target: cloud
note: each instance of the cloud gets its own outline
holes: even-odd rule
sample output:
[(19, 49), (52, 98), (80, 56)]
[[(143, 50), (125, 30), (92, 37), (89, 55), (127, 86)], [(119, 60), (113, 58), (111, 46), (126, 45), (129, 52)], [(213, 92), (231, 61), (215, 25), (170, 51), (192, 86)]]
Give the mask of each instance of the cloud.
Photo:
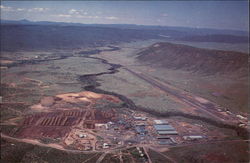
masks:
[(80, 12), (75, 9), (70, 9), (68, 13), (71, 14), (80, 14)]
[(62, 14), (54, 15), (52, 16), (67, 18), (78, 18), (93, 19), (97, 19), (101, 18), (101, 17), (93, 15), (88, 15), (88, 13), (86, 11), (82, 10), (70, 9), (67, 14)]
[(4, 11), (13, 11), (15, 10), (11, 7), (0, 5), (0, 9)]
[(119, 18), (118, 17), (110, 16), (109, 17), (105, 17), (105, 19), (112, 20), (118, 20)]
[(88, 15), (88, 13), (87, 12), (83, 12), (84, 15)]
[(86, 15), (77, 15), (73, 17), (80, 18), (84, 18), (93, 19), (97, 19), (101, 17), (97, 16), (92, 16), (88, 15), (90, 16)]
[(31, 9), (23, 8), (14, 8), (6, 6), (1, 5), (0, 7), (2, 11), (9, 12), (44, 12), (48, 10), (50, 9), (48, 8), (29, 8)]
[(162, 20), (160, 19), (155, 20), (158, 22), (162, 22)]
[(29, 11), (27, 12), (44, 12), (50, 9), (46, 8), (32, 8), (27, 10)]
[(72, 17), (72, 15), (66, 14), (58, 14), (60, 15), (55, 15), (55, 16), (63, 18), (68, 18)]
[(167, 13), (163, 13), (162, 15), (161, 13), (161, 16), (166, 17), (169, 15)]
[(103, 19), (112, 20), (116, 20), (119, 18), (114, 16), (109, 16), (103, 17), (99, 15), (89, 15), (88, 12), (87, 12), (84, 10), (71, 9), (66, 12), (68, 13), (57, 14), (59, 15), (51, 15), (53, 16), (63, 18), (70, 18), (85, 19)]
[(96, 16), (90, 16), (95, 19), (101, 18), (102, 17)]
[(25, 11), (27, 9), (22, 8), (18, 8), (15, 10), (20, 11)]
[(88, 15), (88, 13), (86, 11), (82, 10), (70, 9), (68, 12), (69, 14), (74, 15)]

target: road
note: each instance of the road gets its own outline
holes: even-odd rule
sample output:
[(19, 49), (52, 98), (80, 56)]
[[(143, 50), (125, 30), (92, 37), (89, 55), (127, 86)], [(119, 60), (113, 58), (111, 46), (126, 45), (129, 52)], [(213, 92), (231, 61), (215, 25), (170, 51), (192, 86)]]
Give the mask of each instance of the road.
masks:
[(148, 163), (152, 163), (152, 161), (149, 154), (148, 153), (148, 147), (147, 149), (144, 145), (142, 148), (143, 148), (144, 152), (147, 156), (148, 160)]
[(189, 93), (185, 92), (185, 94), (179, 90), (177, 89), (173, 89), (173, 86), (170, 85), (166, 83), (161, 82), (153, 78), (148, 75), (142, 74), (144, 73), (139, 73), (125, 67), (123, 67), (123, 68), (137, 77), (145, 81), (155, 87), (175, 97), (180, 100), (184, 103), (201, 111), (205, 114), (210, 116), (217, 120), (229, 123), (230, 123), (231, 125), (232, 121), (236, 121), (238, 120), (234, 117), (229, 115), (227, 116), (222, 114), (218, 112), (216, 108), (217, 108), (216, 104), (213, 103), (209, 101), (205, 103), (203, 103), (196, 99), (195, 96), (194, 96)]
[(11, 137), (2, 133), (1, 134), (1, 138), (9, 139), (10, 140), (14, 140), (14, 141), (26, 143), (40, 146), (45, 147), (57, 149), (63, 151), (77, 153), (96, 153), (96, 151), (86, 151), (72, 150), (66, 149), (61, 146), (57, 144), (45, 144), (40, 142), (36, 140), (28, 139), (23, 139)]
[(100, 156), (96, 162), (97, 163), (101, 163), (102, 161), (109, 152), (107, 151), (105, 152)]
[[(176, 161), (162, 153), (157, 151), (153, 150), (154, 151), (165, 158), (169, 163), (178, 163)], [(151, 148), (151, 150), (152, 150), (152, 149)]]

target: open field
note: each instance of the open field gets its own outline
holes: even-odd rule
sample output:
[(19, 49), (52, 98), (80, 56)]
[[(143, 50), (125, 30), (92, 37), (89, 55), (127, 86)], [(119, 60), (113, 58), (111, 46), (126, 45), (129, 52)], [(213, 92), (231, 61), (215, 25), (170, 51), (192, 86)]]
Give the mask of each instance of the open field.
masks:
[[(175, 162), (183, 162), (183, 161), (192, 163), (195, 162), (213, 162), (217, 163), (222, 162), (248, 162), (249, 158), (248, 142), (242, 141), (233, 141), (225, 142), (221, 141), (223, 142), (212, 142), (208, 144), (197, 144), (189, 146), (177, 147), (172, 148), (168, 151), (162, 153), (169, 157), (173, 158), (177, 158)], [(190, 153), (196, 153), (195, 157)]]
[(34, 145), (33, 145), (29, 143), (15, 142), (17, 141), (1, 139), (1, 149), (5, 149), (1, 151), (1, 160), (4, 162), (56, 162), (80, 162), (95, 163), (98, 158), (101, 154), (89, 154), (75, 153), (63, 151), (56, 149)]

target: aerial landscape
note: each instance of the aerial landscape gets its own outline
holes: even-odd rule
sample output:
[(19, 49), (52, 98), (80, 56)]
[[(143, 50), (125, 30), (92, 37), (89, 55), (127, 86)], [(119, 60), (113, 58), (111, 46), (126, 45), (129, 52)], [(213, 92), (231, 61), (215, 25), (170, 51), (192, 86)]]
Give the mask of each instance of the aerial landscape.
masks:
[(0, 93), (1, 119), (1, 162), (8, 163), (19, 162), (78, 163), (246, 163), (250, 162), (249, 135), (249, 83), (249, 12), (248, 1), (207, 1), (203, 2), (191, 1), (128, 2), (99, 1), (89, 2), (51, 1), (29, 3), (27, 2), (2, 1), (1, 8), (1, 89)]

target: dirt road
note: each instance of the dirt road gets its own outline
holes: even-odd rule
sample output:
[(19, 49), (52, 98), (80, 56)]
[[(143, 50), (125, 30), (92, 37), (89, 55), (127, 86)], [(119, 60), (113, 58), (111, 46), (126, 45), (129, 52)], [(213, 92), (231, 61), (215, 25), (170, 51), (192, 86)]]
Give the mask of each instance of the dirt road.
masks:
[(61, 146), (62, 145), (54, 144), (44, 144), (36, 140), (28, 139), (21, 139), (8, 136), (2, 133), (1, 134), (1, 138), (9, 139), (10, 140), (14, 140), (14, 141), (26, 143), (40, 146), (45, 147), (52, 148), (68, 152), (79, 153), (96, 153), (96, 151), (86, 151), (72, 150), (66, 149)]

